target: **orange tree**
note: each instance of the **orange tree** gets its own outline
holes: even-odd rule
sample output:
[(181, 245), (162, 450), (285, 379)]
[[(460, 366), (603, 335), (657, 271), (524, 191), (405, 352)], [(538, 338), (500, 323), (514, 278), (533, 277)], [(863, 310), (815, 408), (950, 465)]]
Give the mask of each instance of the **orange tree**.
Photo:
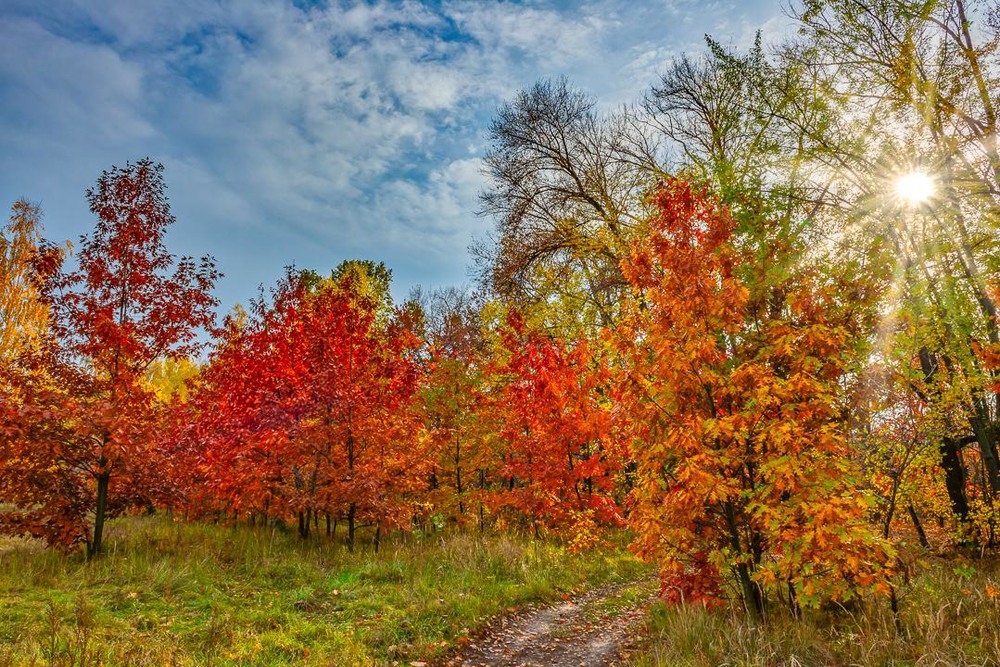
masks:
[(869, 587), (889, 591), (892, 551), (866, 524), (867, 504), (858, 491), (856, 471), (847, 449), (843, 389), (852, 348), (851, 305), (863, 289), (848, 295), (845, 285), (809, 266), (775, 272), (768, 264), (795, 241), (759, 220), (746, 234), (767, 235), (768, 253), (753, 254), (737, 235), (735, 219), (711, 197), (676, 179), (655, 189), (646, 237), (636, 241), (622, 268), (634, 294), (615, 338), (624, 355), (621, 405), (630, 417), (635, 476), (630, 517), (639, 553), (660, 563), (665, 594), (692, 599), (719, 600), (730, 583), (753, 619), (762, 615), (767, 597), (776, 594), (794, 610), (829, 599), (844, 600)]

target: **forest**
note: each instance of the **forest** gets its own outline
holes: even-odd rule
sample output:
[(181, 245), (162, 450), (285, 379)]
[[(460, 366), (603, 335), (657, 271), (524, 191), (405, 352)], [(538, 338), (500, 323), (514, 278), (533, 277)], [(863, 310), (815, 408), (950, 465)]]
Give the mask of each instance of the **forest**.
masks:
[[(471, 250), (476, 285), (417, 290), (398, 302), (392, 296), (392, 269), (376, 259), (347, 260), (332, 267), (298, 268), (219, 319), (213, 288), (221, 273), (213, 258), (176, 257), (168, 251), (171, 216), (164, 167), (148, 157), (106, 170), (86, 194), (95, 222), (92, 232), (73, 245), (45, 239), (38, 206), (15, 201), (0, 246), (0, 534), (48, 545), (32, 558), (113, 562), (105, 534), (116, 517), (164, 516), (191, 529), (283, 531), (308, 548), (340, 544), (351, 558), (368, 558), (408, 535), (519, 536), (561, 549), (567, 559), (584, 558), (621, 541), (655, 571), (658, 605), (646, 633), (698, 612), (705, 633), (728, 614), (749, 629), (774, 623), (843, 625), (825, 615), (877, 608), (881, 625), (850, 632), (911, 640), (868, 661), (823, 647), (814, 664), (917, 664), (940, 641), (955, 642), (940, 664), (998, 664), (996, 549), (1000, 540), (1000, 167), (1000, 8), (984, 0), (806, 0), (793, 8), (798, 35), (740, 51), (708, 38), (705, 51), (673, 59), (636, 103), (609, 111), (566, 79), (537, 81), (496, 111), (482, 165), (491, 185), (480, 197), (493, 231)], [(922, 598), (940, 600), (961, 628), (948, 639), (920, 634)], [(694, 647), (689, 662), (662, 653), (660, 664), (718, 664), (717, 649)], [(790, 649), (772, 647), (771, 660), (737, 664), (787, 664)], [(923, 578), (939, 570), (956, 586)]]

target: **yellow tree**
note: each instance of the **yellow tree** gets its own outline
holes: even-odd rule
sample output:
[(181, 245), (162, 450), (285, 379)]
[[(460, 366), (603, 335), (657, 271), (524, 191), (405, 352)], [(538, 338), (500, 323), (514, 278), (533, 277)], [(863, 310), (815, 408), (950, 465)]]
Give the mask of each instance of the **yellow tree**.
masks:
[(39, 280), (46, 271), (46, 267), (55, 268), (63, 250), (45, 245), (41, 237), (41, 213), (39, 208), (22, 199), (14, 203), (8, 224), (0, 230), (0, 359), (12, 359), (22, 347), (36, 341), (46, 330), (47, 308), (39, 298)]

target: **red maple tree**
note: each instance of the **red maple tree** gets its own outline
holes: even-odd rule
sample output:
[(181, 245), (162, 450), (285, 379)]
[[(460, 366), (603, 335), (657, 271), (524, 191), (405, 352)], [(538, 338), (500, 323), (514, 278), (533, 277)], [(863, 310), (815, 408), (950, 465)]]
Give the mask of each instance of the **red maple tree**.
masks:
[(3, 497), (17, 509), (2, 515), (4, 531), (43, 537), (64, 548), (86, 541), (88, 557), (101, 551), (105, 519), (135, 504), (148, 504), (156, 494), (156, 461), (152, 397), (145, 380), (146, 369), (162, 356), (193, 354), (200, 346), (197, 329), (213, 327), (215, 300), (210, 291), (219, 275), (212, 259), (175, 258), (164, 247), (164, 233), (174, 221), (166, 198), (162, 166), (146, 159), (104, 172), (87, 196), (97, 222), (93, 235), (82, 237), (75, 269), (58, 268), (45, 278), (40, 291), (50, 313), (50, 337), (39, 351), (29, 351), (4, 370), (9, 390), (4, 399), (6, 426), (0, 437)]

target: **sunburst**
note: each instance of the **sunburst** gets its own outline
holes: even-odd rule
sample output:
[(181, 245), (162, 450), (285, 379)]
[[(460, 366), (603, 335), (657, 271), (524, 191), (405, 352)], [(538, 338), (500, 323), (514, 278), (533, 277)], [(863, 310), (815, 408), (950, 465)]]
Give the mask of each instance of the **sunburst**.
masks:
[(917, 206), (926, 203), (935, 195), (936, 183), (934, 178), (926, 173), (916, 171), (901, 175), (895, 181), (894, 187), (896, 196), (900, 201), (913, 206)]

